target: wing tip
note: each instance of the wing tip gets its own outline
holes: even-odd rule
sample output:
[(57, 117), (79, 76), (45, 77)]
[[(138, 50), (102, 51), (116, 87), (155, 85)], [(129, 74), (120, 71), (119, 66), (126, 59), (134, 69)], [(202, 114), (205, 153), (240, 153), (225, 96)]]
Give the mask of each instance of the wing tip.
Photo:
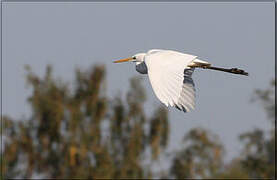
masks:
[(195, 106), (188, 108), (190, 107), (186, 107), (182, 105), (181, 106), (180, 108), (178, 105), (175, 105), (174, 107), (181, 111), (183, 111), (185, 113), (193, 111), (195, 108)]

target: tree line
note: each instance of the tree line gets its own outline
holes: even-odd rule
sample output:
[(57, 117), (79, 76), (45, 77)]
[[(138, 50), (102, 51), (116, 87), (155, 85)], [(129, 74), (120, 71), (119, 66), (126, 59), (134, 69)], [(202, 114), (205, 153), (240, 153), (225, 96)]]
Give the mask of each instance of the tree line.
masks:
[(41, 78), (32, 71), (30, 67), (26, 66), (27, 74), (26, 79), (33, 92), (28, 99), (32, 112), (28, 118), (15, 120), (6, 115), (2, 116), (2, 129), (1, 178), (36, 178), (40, 177), (53, 178), (79, 178), (90, 179), (107, 178), (111, 179), (128, 178), (253, 178), (274, 178), (275, 168), (275, 131), (274, 127), (275, 111), (274, 89), (276, 84), (274, 78), (267, 90), (258, 90), (254, 91), (253, 101), (260, 101), (268, 116), (269, 122), (272, 126), (270, 132), (257, 128), (242, 134), (238, 137), (243, 146), (243, 151), (229, 163), (223, 164), (223, 157), (224, 147), (215, 133), (203, 128), (195, 128), (186, 133), (183, 138), (184, 148), (172, 154), (169, 168), (165, 171), (153, 172), (152, 164), (162, 157), (169, 143), (169, 122), (167, 110), (161, 106), (156, 108), (150, 116), (145, 114), (144, 105), (147, 98), (140, 79), (136, 77), (129, 80), (130, 88), (123, 97), (117, 96), (110, 98), (106, 95), (106, 88), (105, 83), (106, 73), (104, 65), (96, 65), (87, 70), (76, 69), (73, 86), (63, 80), (53, 77), (51, 65), (47, 67), (45, 75)]

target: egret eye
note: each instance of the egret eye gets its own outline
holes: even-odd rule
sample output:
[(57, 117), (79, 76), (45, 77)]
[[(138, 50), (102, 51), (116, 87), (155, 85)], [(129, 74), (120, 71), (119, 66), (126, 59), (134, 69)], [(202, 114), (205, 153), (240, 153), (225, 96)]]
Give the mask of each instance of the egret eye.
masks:
[(136, 59), (136, 57), (134, 56), (131, 58)]

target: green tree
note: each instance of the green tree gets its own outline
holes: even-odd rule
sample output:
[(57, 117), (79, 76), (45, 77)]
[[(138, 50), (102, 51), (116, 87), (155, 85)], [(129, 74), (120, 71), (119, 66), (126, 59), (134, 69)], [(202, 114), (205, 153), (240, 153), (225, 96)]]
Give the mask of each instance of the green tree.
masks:
[[(53, 78), (51, 65), (47, 67), (45, 76), (41, 78), (35, 74), (27, 66), (27, 83), (32, 89), (32, 93), (28, 99), (33, 113), (26, 119), (14, 120), (7, 116), (3, 117), (3, 169), (4, 178), (27, 177), (67, 178), (151, 178), (153, 173), (151, 163), (160, 158), (168, 143), (169, 126), (167, 110), (159, 106), (150, 117), (146, 116), (144, 109), (144, 104), (147, 99), (139, 78), (131, 78), (130, 87), (126, 95), (108, 98), (105, 92), (105, 66), (97, 65), (86, 71), (76, 70), (74, 82), (71, 86), (60, 79)], [(253, 100), (262, 102), (272, 126), (269, 132), (257, 128), (251, 131), (243, 133), (239, 136), (244, 146), (241, 156), (236, 157), (229, 163), (223, 164), (222, 160), (224, 149), (217, 136), (211, 132), (202, 128), (191, 129), (184, 137), (184, 148), (174, 154), (170, 169), (156, 175), (162, 177), (187, 178), (273, 178), (275, 170), (275, 99), (274, 92), (276, 83), (274, 79), (267, 90), (256, 90)], [(152, 151), (149, 156), (148, 150)]]
[(249, 178), (248, 174), (245, 170), (242, 165), (241, 160), (239, 157), (235, 157), (230, 163), (225, 164), (223, 168), (211, 177), (211, 178), (224, 179), (247, 179)]
[(230, 163), (224, 164), (222, 162), (222, 157), (223, 147), (212, 133), (200, 128), (193, 129), (186, 135), (184, 140), (187, 145), (177, 153), (172, 162), (170, 173), (174, 178), (254, 178), (274, 178), (275, 168), (275, 125), (274, 127), (275, 119), (275, 91), (276, 81), (272, 79), (271, 86), (265, 90), (256, 89), (254, 99), (252, 100), (261, 102), (264, 107), (271, 124), (271, 128), (269, 132), (263, 130), (258, 128), (248, 132), (243, 133), (238, 137), (244, 144), (243, 150), (240, 156), (233, 159)]
[[(240, 140), (245, 143), (241, 159), (242, 166), (246, 171), (251, 178), (273, 178), (275, 171), (275, 128), (274, 124), (275, 116), (275, 89), (276, 83), (275, 79), (271, 81), (271, 85), (268, 89), (264, 90), (259, 89), (255, 91), (255, 95), (253, 99), (255, 101), (260, 101), (264, 107), (271, 124), (271, 128), (269, 132), (264, 131), (258, 128), (255, 129), (249, 132), (244, 133), (239, 136)], [(268, 133), (269, 137), (266, 136)]]
[(29, 104), (31, 105), (32, 113), (28, 119), (20, 119), (15, 121), (7, 116), (3, 117), (3, 122), (4, 128), (3, 135), (4, 143), (3, 160), (4, 164), (3, 168), (4, 178), (13, 178), (17, 177), (26, 178), (34, 177), (63, 178), (142, 178), (151, 177), (152, 172), (148, 165), (143, 161), (149, 158), (145, 149), (151, 149), (153, 162), (160, 155), (162, 150), (166, 148), (169, 130), (168, 124), (167, 111), (159, 106), (151, 117), (147, 117), (143, 107), (146, 97), (143, 89), (138, 78), (131, 79), (130, 84), (130, 88), (125, 98), (118, 97), (112, 98), (108, 98), (105, 93), (105, 67), (98, 65), (87, 71), (76, 70), (76, 78), (72, 88), (66, 83), (60, 79), (53, 78), (51, 65), (47, 67), (45, 76), (41, 78), (32, 72), (30, 67), (26, 67), (27, 71), (27, 83), (32, 89), (32, 93), (28, 100)]
[(222, 161), (223, 147), (219, 141), (218, 137), (207, 130), (200, 128), (196, 128), (191, 130), (185, 135), (184, 139), (185, 147), (174, 157), (170, 171), (170, 174), (176, 178), (180, 179), (183, 178), (207, 178), (213, 176), (219, 170), (222, 165)]
[(214, 177), (221, 178), (274, 178), (275, 170), (275, 128), (274, 124), (275, 116), (275, 94), (274, 94), (276, 82), (275, 80), (272, 80), (270, 84), (271, 86), (264, 90), (255, 90), (254, 96), (251, 100), (261, 102), (270, 121), (271, 125), (269, 132), (266, 131), (259, 128), (256, 128), (248, 132), (242, 133), (239, 137), (244, 146), (240, 156), (233, 159), (231, 163), (227, 164), (223, 170)]

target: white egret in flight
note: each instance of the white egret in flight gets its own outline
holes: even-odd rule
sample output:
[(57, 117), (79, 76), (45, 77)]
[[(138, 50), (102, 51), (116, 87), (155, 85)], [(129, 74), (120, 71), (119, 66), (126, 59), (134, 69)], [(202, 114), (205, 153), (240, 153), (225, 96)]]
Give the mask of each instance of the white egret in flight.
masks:
[(196, 68), (210, 69), (243, 75), (248, 75), (248, 73), (243, 70), (235, 68), (228, 69), (210, 66), (212, 65), (208, 62), (197, 59), (197, 56), (182, 53), (170, 50), (153, 49), (145, 53), (138, 53), (131, 57), (124, 59), (114, 61), (114, 63), (126, 62), (130, 61), (136, 63), (136, 69), (139, 73), (144, 74), (148, 74), (151, 84), (155, 94), (161, 102), (167, 106), (172, 106), (176, 108), (185, 112), (189, 112), (195, 108), (195, 86), (192, 78), (191, 77), (194, 70)]

